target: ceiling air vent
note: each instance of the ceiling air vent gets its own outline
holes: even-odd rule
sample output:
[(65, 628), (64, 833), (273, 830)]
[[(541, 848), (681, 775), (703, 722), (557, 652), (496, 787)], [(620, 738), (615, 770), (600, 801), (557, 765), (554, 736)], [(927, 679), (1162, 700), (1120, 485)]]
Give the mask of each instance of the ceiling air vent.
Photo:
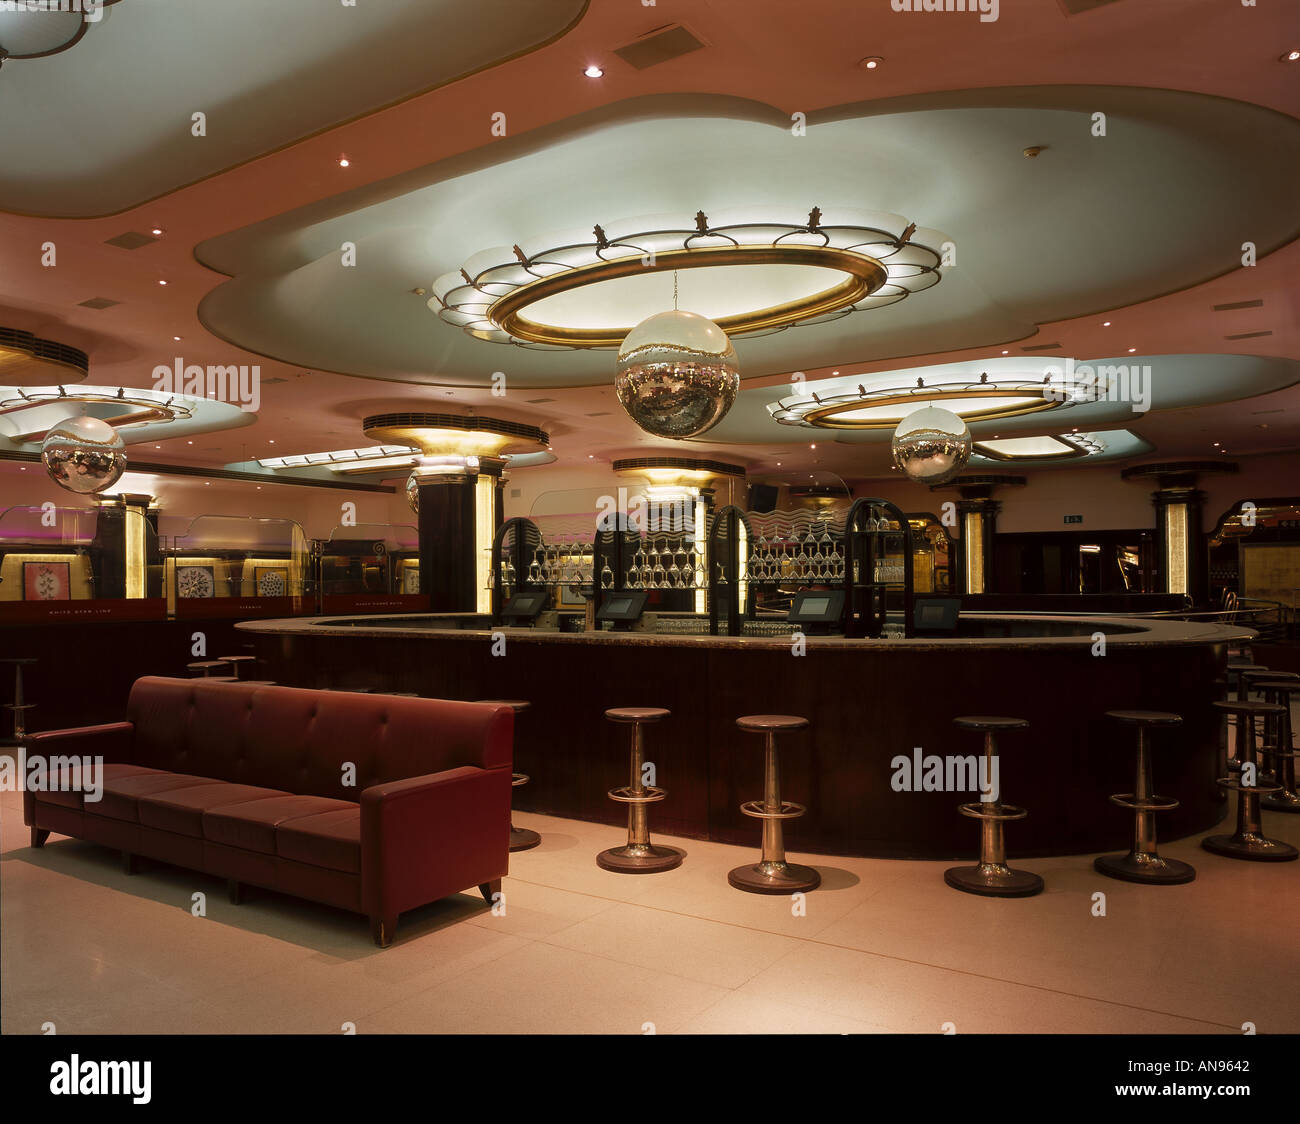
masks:
[(614, 50), (615, 54), (636, 69), (643, 70), (663, 63), (701, 48), (706, 45), (682, 25), (670, 25), (658, 29), (624, 47)]
[(113, 238), (105, 240), (105, 244), (128, 250), (135, 250), (158, 241), (158, 238), (148, 234), (128, 231)]
[(119, 304), (122, 302), (106, 298), (93, 298), (79, 303), (79, 306), (94, 309), (105, 309)]
[(1023, 347), (1021, 350), (1025, 352), (1037, 352), (1057, 350), (1061, 348), (1061, 344), (1057, 341), (1052, 343), (1044, 344)]
[(592, 418), (610, 416), (610, 411), (604, 411), (602, 412), (594, 412), (585, 414), (586, 417)]
[(1119, 1), (1117, 0), (1058, 0), (1061, 6), (1067, 16), (1075, 16)]
[(529, 404), (543, 404), (555, 401), (553, 398), (544, 397), (540, 398), (525, 400)]
[(1227, 340), (1238, 340), (1261, 337), (1270, 336), (1274, 333), (1270, 330), (1257, 331), (1227, 335), (1223, 338)]
[(1257, 299), (1230, 303), (1212, 305), (1213, 311), (1220, 312), (1262, 307), (1263, 303), (1262, 299)]

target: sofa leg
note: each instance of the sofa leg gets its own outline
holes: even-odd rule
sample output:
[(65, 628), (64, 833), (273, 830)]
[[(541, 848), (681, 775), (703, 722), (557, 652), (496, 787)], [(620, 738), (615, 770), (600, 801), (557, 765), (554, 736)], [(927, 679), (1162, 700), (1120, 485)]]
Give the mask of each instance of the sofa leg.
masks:
[(50, 834), (49, 830), (32, 826), (30, 830), (31, 836), (31, 847), (38, 849), (44, 845)]
[(499, 878), (486, 883), (480, 884), (478, 888), (485, 901), (490, 905), (494, 905), (494, 894), (501, 892), (502, 880)]
[(388, 917), (370, 916), (371, 933), (375, 943), (378, 947), (385, 948), (392, 944), (397, 924), (397, 915)]
[(241, 883), (232, 879), (227, 879), (227, 893), (229, 901), (233, 905), (237, 905), (241, 904), (243, 897), (243, 887)]
[(125, 851), (121, 852), (122, 872), (129, 876), (135, 874), (137, 870), (137, 857), (132, 853)]

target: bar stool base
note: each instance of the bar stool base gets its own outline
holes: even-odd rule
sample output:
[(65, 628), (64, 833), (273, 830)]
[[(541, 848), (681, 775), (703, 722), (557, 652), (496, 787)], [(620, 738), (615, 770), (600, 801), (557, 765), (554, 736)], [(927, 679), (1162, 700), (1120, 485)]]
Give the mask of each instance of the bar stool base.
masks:
[(685, 853), (675, 848), (651, 844), (633, 846), (626, 845), (601, 851), (596, 857), (596, 864), (603, 869), (616, 873), (633, 874), (665, 872), (680, 866)]
[(1261, 797), (1260, 802), (1261, 807), (1268, 810), (1288, 814), (1300, 814), (1300, 797), (1289, 798), (1279, 793)]
[(1243, 836), (1233, 835), (1209, 836), (1202, 840), (1202, 847), (1208, 851), (1230, 858), (1253, 861), (1278, 862), (1293, 861), (1300, 857), (1300, 851), (1290, 844), (1255, 834), (1247, 834)]
[(531, 829), (519, 829), (512, 825), (509, 838), (509, 852), (513, 853), (530, 849), (538, 846), (542, 840), (539, 833)]
[(1101, 874), (1124, 881), (1146, 884), (1169, 885), (1190, 883), (1196, 879), (1196, 869), (1186, 862), (1145, 853), (1130, 852), (1126, 855), (1099, 856), (1094, 861), (1094, 868)]
[(982, 896), (1009, 897), (1024, 897), (1036, 895), (1044, 890), (1044, 883), (1041, 877), (1030, 872), (993, 864), (980, 864), (970, 867), (949, 868), (944, 874), (944, 880), (951, 888)]
[(821, 885), (821, 876), (814, 868), (783, 862), (761, 862), (735, 868), (728, 873), (728, 882), (734, 888), (751, 893), (781, 895), (815, 890)]

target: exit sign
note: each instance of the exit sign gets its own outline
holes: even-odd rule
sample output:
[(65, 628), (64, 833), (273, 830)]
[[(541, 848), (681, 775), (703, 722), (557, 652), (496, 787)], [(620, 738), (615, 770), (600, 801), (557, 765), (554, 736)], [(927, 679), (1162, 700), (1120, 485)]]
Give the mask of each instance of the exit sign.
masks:
[(1083, 515), (1070, 515), (1068, 514), (1064, 516), (1064, 524), (1078, 524), (1083, 522)]

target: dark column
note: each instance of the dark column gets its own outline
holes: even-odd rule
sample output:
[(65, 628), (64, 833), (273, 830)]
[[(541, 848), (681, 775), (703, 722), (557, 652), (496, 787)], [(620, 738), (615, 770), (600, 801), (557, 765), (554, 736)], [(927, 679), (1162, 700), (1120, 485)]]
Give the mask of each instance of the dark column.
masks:
[(961, 536), (959, 547), (961, 563), (958, 569), (957, 587), (960, 593), (972, 595), (998, 592), (995, 569), (995, 541), (997, 516), (1002, 503), (991, 498), (992, 490), (1002, 486), (1022, 486), (1026, 484), (1026, 477), (1000, 474), (961, 475), (946, 484), (932, 486), (932, 491), (954, 488), (958, 490), (961, 497), (956, 506), (960, 516)]
[(480, 600), (486, 600), (486, 565), (492, 538), (501, 518), (501, 471), (504, 462), (485, 457), (478, 459), (477, 470), (439, 471), (419, 479), (419, 524), (421, 592), (429, 596), (431, 612), (480, 612)]

